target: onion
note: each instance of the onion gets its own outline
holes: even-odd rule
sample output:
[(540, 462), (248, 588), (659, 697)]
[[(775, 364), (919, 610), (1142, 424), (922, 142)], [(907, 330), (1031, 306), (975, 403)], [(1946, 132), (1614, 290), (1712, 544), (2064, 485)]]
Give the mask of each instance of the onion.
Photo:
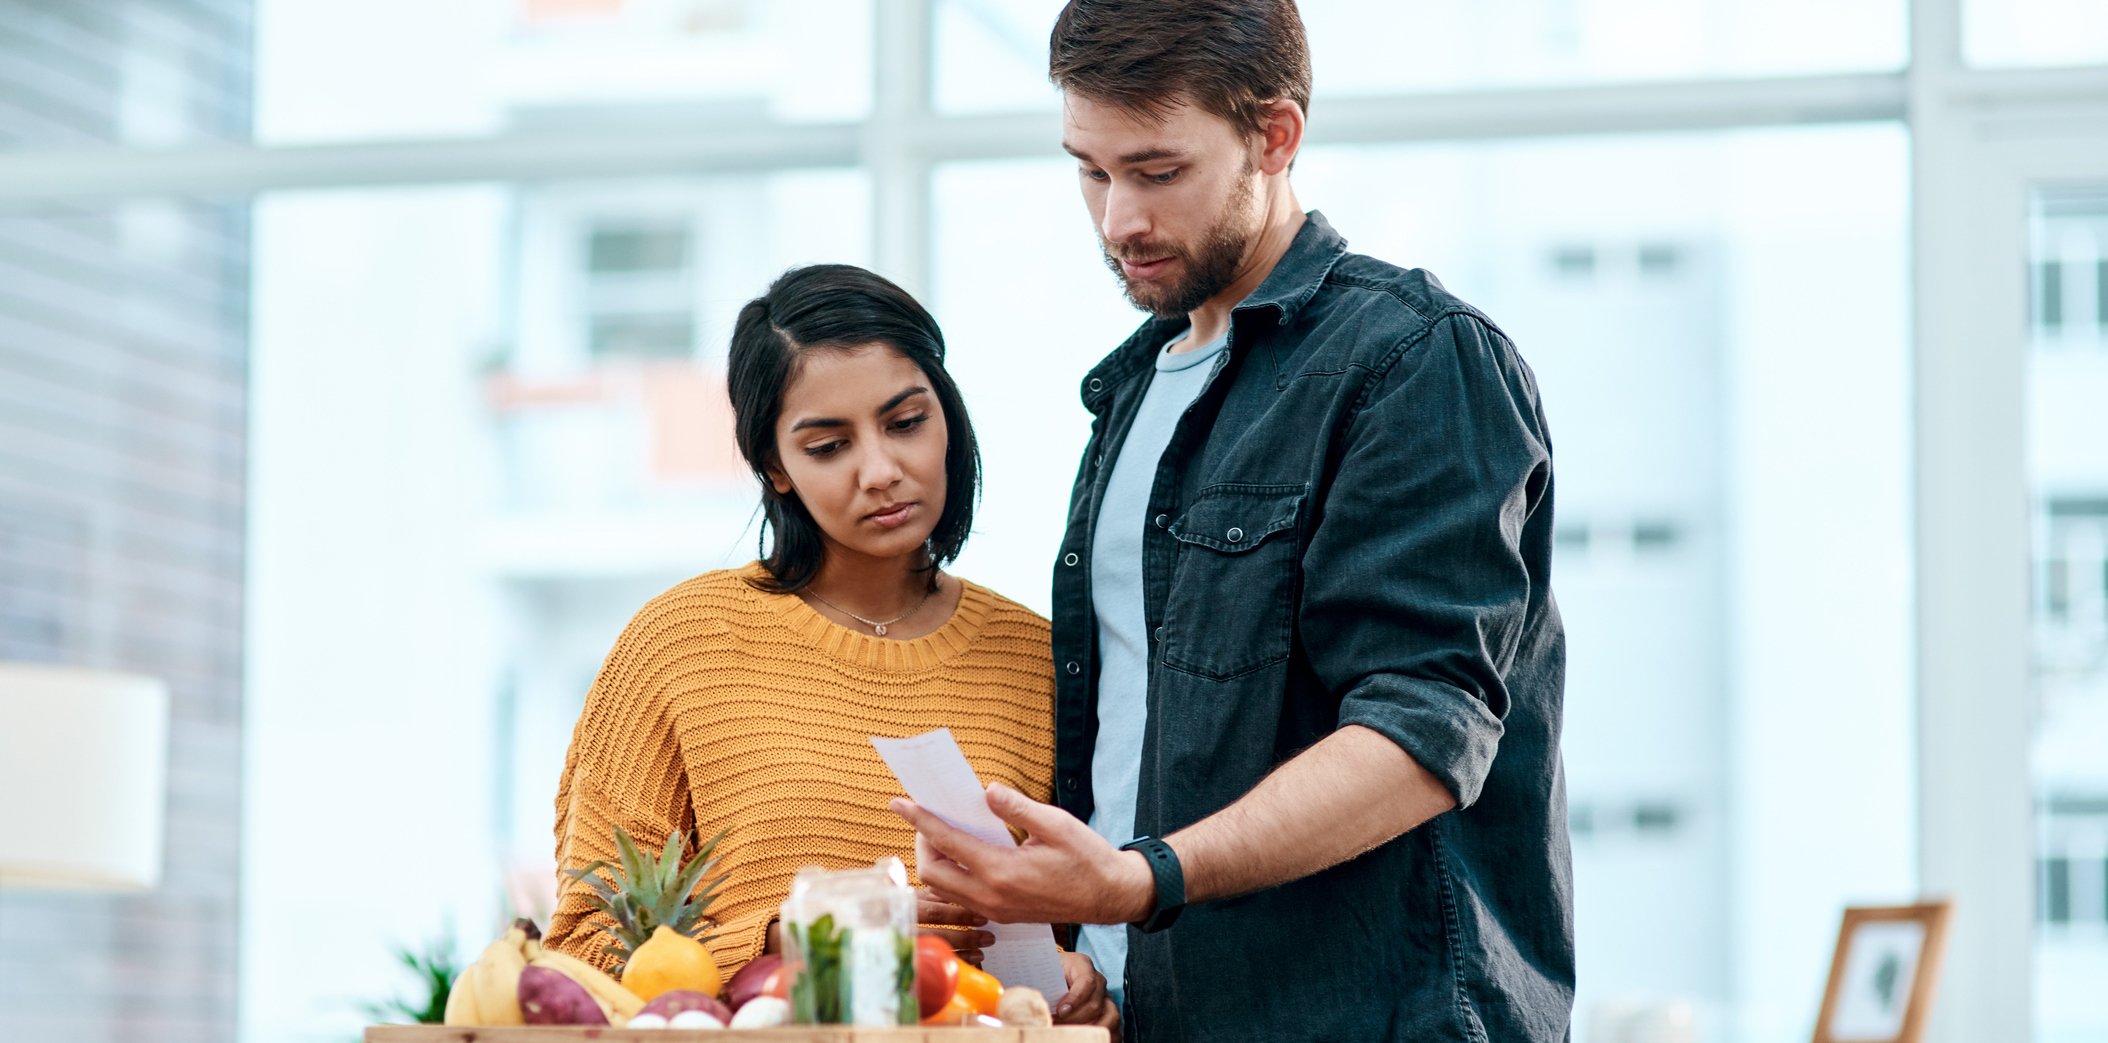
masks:
[(726, 987), (726, 997), (730, 1007), (735, 1012), (761, 993), (767, 978), (783, 963), (780, 954), (765, 954), (751, 961), (733, 975)]

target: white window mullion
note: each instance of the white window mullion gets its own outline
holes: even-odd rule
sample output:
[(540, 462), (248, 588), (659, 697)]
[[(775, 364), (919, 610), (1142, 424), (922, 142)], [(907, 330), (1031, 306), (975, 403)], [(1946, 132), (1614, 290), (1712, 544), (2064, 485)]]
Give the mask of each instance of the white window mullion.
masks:
[(1962, 0), (1911, 0), (1912, 66), (1908, 74), (1913, 155), (1916, 528), (1920, 882), (1924, 892), (1958, 899), (1930, 1036), (1937, 1043), (2031, 1038), (2035, 859), (2028, 755), (2034, 693), (2029, 679), (2029, 497), (2025, 450), (2025, 354), (2019, 341), (2027, 327), (2026, 266), (1985, 260), (2026, 257), (2026, 186), (1990, 171), (1974, 119), (1980, 109), (1959, 97), (1975, 81), (1961, 65)]
[(931, 162), (921, 147), (925, 126), (932, 120), (930, 87), (934, 33), (933, 14), (929, 0), (874, 0), (873, 108), (862, 138), (862, 156), (871, 176), (873, 196), (873, 256), (877, 270), (922, 299), (930, 289), (929, 239)]

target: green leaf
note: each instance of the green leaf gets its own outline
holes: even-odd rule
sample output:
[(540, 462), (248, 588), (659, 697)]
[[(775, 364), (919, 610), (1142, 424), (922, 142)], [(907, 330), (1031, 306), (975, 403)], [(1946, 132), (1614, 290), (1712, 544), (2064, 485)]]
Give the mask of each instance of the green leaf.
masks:
[(422, 952), (408, 948), (398, 948), (393, 953), (396, 962), (412, 972), (417, 980), (419, 994), (413, 999), (394, 998), (382, 1004), (363, 1004), (363, 1010), (374, 1020), (404, 1020), (414, 1023), (438, 1023), (442, 1020), (446, 1003), (460, 971), (453, 957), (454, 944), (450, 935), (443, 935), (438, 939), (430, 942)]
[(711, 865), (699, 861), (689, 866), (686, 872), (681, 874), (668, 891), (684, 906), (689, 904), (686, 900), (690, 893), (700, 881), (703, 874), (709, 869)]
[(626, 831), (617, 826), (615, 836), (619, 856), (625, 876), (634, 885), (650, 880), (649, 861)]
[(669, 836), (662, 850), (655, 876), (658, 882), (663, 884), (678, 878), (684, 844), (683, 833), (677, 827)]

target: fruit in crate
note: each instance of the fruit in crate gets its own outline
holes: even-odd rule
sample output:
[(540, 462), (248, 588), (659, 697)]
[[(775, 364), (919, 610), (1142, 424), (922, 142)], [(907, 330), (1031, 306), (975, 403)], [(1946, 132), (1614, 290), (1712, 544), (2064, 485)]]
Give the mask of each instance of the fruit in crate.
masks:
[(759, 956), (749, 962), (732, 976), (725, 989), (725, 1000), (735, 1012), (750, 1000), (763, 994), (766, 984), (782, 963), (782, 957), (778, 954), (771, 953)]
[(609, 1023), (607, 1013), (584, 987), (560, 972), (544, 966), (529, 965), (521, 973), (518, 984), (519, 1007), (527, 1025), (605, 1025)]
[(696, 992), (713, 996), (720, 991), (722, 983), (714, 958), (703, 944), (661, 923), (651, 937), (629, 957), (621, 982), (633, 992), (649, 1001), (672, 992)]
[(793, 984), (803, 970), (804, 964), (799, 961), (783, 961), (779, 959), (778, 963), (766, 976), (761, 983), (759, 995), (752, 998), (771, 998), (789, 1000)]
[(933, 1013), (926, 1015), (920, 1020), (920, 1024), (927, 1026), (963, 1026), (976, 1024), (978, 1016), (971, 1004), (962, 996), (954, 995), (946, 1004)]
[(461, 972), (450, 991), (442, 1022), (448, 1026), (503, 1026), (524, 1024), (523, 1015), (517, 1000), (518, 981), (525, 967), (530, 936), (525, 928), (533, 928), (531, 921), (521, 921), (507, 930), (504, 935), (490, 943), (476, 961)]
[[(603, 972), (569, 955), (542, 947), (538, 928), (531, 920), (519, 919), (498, 939), (491, 943), (475, 963), (462, 972), (449, 999), (443, 1022), (449, 1026), (503, 1026), (530, 1023), (521, 1003), (522, 980), (529, 968), (559, 975), (583, 992), (598, 1009), (601, 1023), (621, 1024), (640, 1011), (645, 1003)], [(537, 987), (537, 995), (553, 988), (568, 995), (568, 991), (546, 985)]]
[(603, 1009), (609, 1023), (619, 1025), (640, 1012), (645, 1002), (614, 979), (590, 964), (562, 952), (545, 948), (537, 941), (529, 941), (529, 966), (539, 966), (557, 971), (584, 988)]
[(617, 973), (632, 992), (647, 999), (680, 988), (714, 995), (723, 987), (716, 964), (702, 944), (712, 937), (704, 932), (716, 925), (707, 911), (725, 875), (704, 879), (717, 864), (715, 851), (723, 832), (703, 844), (692, 859), (684, 859), (685, 835), (677, 830), (670, 835), (656, 860), (642, 850), (622, 827), (615, 828), (619, 866), (601, 860), (567, 873), (590, 888), (589, 900), (609, 921), (601, 927), (613, 941), (602, 950), (614, 957)]
[(950, 1002), (957, 990), (960, 962), (952, 948), (941, 937), (921, 936), (916, 941), (916, 989), (920, 1017), (927, 1018), (937, 1013)]
[(707, 1014), (721, 1024), (730, 1020), (733, 1012), (728, 1006), (713, 996), (690, 990), (674, 990), (659, 995), (646, 1004), (639, 1016), (656, 1015), (671, 1020), (684, 1013), (691, 1011), (699, 1011)]
[(721, 1029), (726, 1027), (725, 1022), (705, 1011), (693, 1008), (675, 1015), (668, 1021), (668, 1027), (675, 1029)]
[(735, 1029), (766, 1028), (789, 1024), (792, 1016), (792, 1009), (788, 1000), (772, 996), (760, 996), (752, 999), (736, 1012), (728, 1027)]
[(998, 1004), (997, 1015), (1003, 1025), (1014, 1027), (1043, 1027), (1052, 1025), (1052, 1017), (1045, 996), (1037, 990), (1026, 986), (1013, 986), (1003, 990)]
[(958, 968), (958, 980), (955, 998), (963, 999), (966, 1005), (977, 1015), (993, 1016), (997, 1014), (1003, 987), (999, 979), (977, 967), (962, 962)]

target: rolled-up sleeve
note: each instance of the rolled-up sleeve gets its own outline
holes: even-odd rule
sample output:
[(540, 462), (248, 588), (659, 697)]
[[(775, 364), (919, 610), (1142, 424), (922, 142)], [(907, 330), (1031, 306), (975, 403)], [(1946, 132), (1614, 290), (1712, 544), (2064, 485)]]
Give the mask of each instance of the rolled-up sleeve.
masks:
[(1521, 545), (1525, 524), (1538, 510), (1549, 510), (1550, 452), (1531, 376), (1502, 336), (1478, 318), (1459, 314), (1444, 319), (1398, 349), (1371, 381), (1344, 437), (1339, 465), (1323, 495), (1306, 553), (1299, 627), (1306, 653), (1321, 683), (1341, 696), (1339, 724), (1359, 724), (1387, 736), (1445, 784), (1462, 808), (1475, 802), (1497, 752), (1509, 703), (1504, 679), (1514, 658), (1530, 598), (1531, 577)]

